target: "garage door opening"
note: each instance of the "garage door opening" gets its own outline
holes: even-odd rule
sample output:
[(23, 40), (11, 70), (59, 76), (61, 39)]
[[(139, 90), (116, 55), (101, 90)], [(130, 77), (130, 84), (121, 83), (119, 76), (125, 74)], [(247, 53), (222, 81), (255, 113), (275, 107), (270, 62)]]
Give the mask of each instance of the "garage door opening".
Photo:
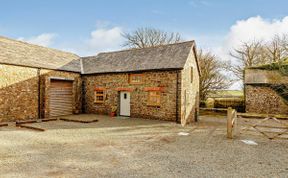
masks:
[(54, 117), (68, 115), (72, 115), (73, 113), (73, 81), (60, 80), (56, 80), (52, 79), (50, 84), (49, 95), (50, 100), (49, 105), (49, 115), (50, 117)]

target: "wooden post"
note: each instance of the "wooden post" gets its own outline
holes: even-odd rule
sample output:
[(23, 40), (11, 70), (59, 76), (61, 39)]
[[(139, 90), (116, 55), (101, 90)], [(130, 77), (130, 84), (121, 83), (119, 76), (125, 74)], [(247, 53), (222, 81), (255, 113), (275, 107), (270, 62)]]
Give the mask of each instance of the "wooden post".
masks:
[(238, 119), (237, 110), (235, 110), (234, 115), (233, 129), (234, 135), (238, 135), (239, 133), (238, 123)]
[(230, 106), (227, 111), (227, 138), (232, 139), (233, 138), (232, 131), (232, 121), (233, 117), (232, 119), (233, 115), (232, 114), (233, 110)]

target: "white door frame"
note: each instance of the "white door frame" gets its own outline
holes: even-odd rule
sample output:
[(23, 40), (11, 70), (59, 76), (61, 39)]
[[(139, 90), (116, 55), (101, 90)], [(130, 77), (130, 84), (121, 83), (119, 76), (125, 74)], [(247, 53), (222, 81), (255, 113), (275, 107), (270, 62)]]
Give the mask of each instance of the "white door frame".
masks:
[(127, 91), (121, 91), (120, 94), (120, 116), (125, 116), (130, 117), (130, 113), (131, 105), (130, 101), (131, 99), (131, 95), (130, 95), (131, 93)]

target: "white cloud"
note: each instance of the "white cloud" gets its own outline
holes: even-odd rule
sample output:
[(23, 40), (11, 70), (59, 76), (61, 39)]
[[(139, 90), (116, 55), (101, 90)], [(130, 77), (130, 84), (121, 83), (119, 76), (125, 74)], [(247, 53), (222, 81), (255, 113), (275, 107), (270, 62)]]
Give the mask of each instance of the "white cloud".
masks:
[(234, 25), (232, 25), (228, 34), (224, 37), (223, 36), (223, 40), (219, 45), (219, 46), (213, 48), (213, 51), (220, 57), (224, 60), (230, 60), (229, 52), (234, 49), (238, 47), (244, 42), (250, 42), (254, 40), (267, 41), (273, 38), (274, 35), (288, 34), (288, 16), (283, 18), (284, 19), (272, 19), (274, 20), (264, 19), (259, 16), (255, 16), (257, 17), (251, 17), (245, 20), (241, 20), (237, 21)]
[(38, 45), (47, 47), (51, 47), (51, 46), (54, 42), (55, 39), (57, 35), (53, 33), (44, 33), (37, 36), (35, 36), (28, 38), (24, 38), (22, 37), (18, 38), (18, 40), (25, 41), (29, 43), (30, 43)]
[(90, 33), (86, 38), (82, 39), (76, 39), (71, 42), (63, 42), (55, 44), (54, 42), (57, 35), (53, 33), (44, 33), (37, 36), (29, 37), (21, 37), (17, 39), (19, 40), (47, 47), (51, 47), (59, 49), (64, 51), (68, 51), (82, 56), (95, 55), (100, 52), (116, 50), (120, 49), (122, 44), (124, 40), (122, 36), (123, 30), (122, 28), (117, 26), (109, 27), (110, 23), (107, 21), (97, 21), (95, 30), (90, 32)]
[[(220, 59), (234, 62), (229, 54), (232, 50), (240, 46), (243, 42), (247, 42), (255, 40), (261, 40), (265, 42), (271, 39), (275, 35), (288, 34), (288, 16), (284, 17), (281, 19), (265, 19), (259, 16), (255, 17), (251, 17), (247, 19), (236, 21), (230, 28), (229, 32), (225, 35), (221, 36), (213, 35), (208, 36), (203, 35), (196, 37), (196, 42), (198, 42), (200, 47), (204, 48), (204, 50), (210, 50), (216, 54)], [(237, 82), (230, 88), (235, 89), (240, 89), (241, 83)]]
[(118, 26), (114, 26), (110, 27), (109, 22), (105, 21), (97, 21), (96, 25), (96, 29), (90, 32), (91, 33), (86, 35), (88, 36), (81, 39), (74, 38), (73, 42), (59, 44), (57, 48), (65, 51), (69, 51), (73, 53), (77, 54), (81, 56), (86, 56), (97, 55), (97, 53), (102, 52), (117, 50), (121, 49), (121, 45), (123, 44), (124, 40), (122, 36), (123, 30), (122, 28)]
[(288, 16), (281, 19), (268, 20), (263, 18), (259, 16), (255, 17), (251, 17), (246, 20), (241, 20), (236, 22), (230, 29), (230, 31), (226, 38), (224, 42), (225, 47), (226, 47), (230, 48), (239, 46), (242, 42), (248, 42), (254, 40), (261, 40), (266, 41), (271, 39), (274, 35), (279, 34), (283, 34), (288, 33)]
[(230, 60), (229, 52), (234, 49), (240, 46), (243, 42), (247, 42), (255, 40), (261, 40), (265, 42), (271, 39), (274, 35), (288, 34), (288, 16), (281, 19), (272, 19), (274, 20), (265, 19), (259, 16), (251, 17), (247, 19), (238, 21), (233, 24), (230, 28), (229, 32), (225, 35), (219, 36), (221, 35), (200, 35), (195, 38), (196, 40), (202, 48), (212, 50), (216, 54), (223, 60)]
[(123, 32), (122, 28), (118, 27), (114, 27), (112, 28), (99, 28), (94, 31), (91, 32), (90, 37), (90, 38), (87, 43), (87, 52), (91, 52), (96, 53), (102, 51), (113, 50), (118, 49), (120, 48), (123, 41), (122, 32)]

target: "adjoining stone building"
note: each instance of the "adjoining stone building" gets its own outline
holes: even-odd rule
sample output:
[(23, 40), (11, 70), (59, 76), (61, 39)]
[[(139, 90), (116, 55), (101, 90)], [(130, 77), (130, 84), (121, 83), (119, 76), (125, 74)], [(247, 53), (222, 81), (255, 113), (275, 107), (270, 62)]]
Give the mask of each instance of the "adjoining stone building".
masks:
[(31, 119), (56, 116), (60, 114), (68, 114), (79, 113), (81, 110), (81, 81), (79, 56), (73, 54), (60, 51), (9, 39), (4, 37), (0, 37), (0, 121), (11, 121), (27, 119)]
[(109, 114), (113, 111), (117, 111), (117, 115), (146, 118), (157, 119), (180, 122), (184, 125), (197, 119), (199, 107), (199, 69), (196, 54), (196, 49), (195, 42), (192, 41), (143, 49), (136, 49), (105, 53), (101, 53), (96, 56), (80, 58), (79, 56), (73, 54), (9, 39), (0, 36), (0, 121), (13, 121), (21, 119), (31, 119), (83, 113)]
[[(277, 66), (277, 64), (271, 64), (271, 66), (267, 65), (257, 67), (249, 68), (245, 70), (245, 98), (246, 112), (254, 113), (267, 114), (281, 114), (288, 115), (288, 76), (281, 72)], [(282, 69), (288, 69), (288, 60), (287, 63), (282, 66)]]

